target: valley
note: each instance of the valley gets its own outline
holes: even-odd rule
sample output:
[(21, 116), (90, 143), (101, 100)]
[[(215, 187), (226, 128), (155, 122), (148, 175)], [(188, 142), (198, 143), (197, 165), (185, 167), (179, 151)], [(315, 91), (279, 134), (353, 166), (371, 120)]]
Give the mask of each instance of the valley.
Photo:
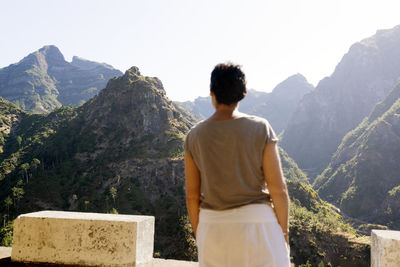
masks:
[[(10, 246), (13, 220), (18, 214), (45, 209), (130, 214), (154, 215), (156, 219), (155, 253), (164, 258), (196, 260), (197, 253), (191, 227), (186, 212), (184, 180), (183, 143), (186, 134), (199, 120), (207, 118), (213, 112), (209, 97), (199, 97), (193, 101), (179, 102), (169, 100), (161, 79), (142, 75), (137, 67), (131, 67), (124, 74), (105, 63), (99, 63), (77, 57), (68, 63), (56, 46), (45, 46), (16, 63), (0, 70), (0, 213), (2, 221), (0, 245)], [(280, 83), (269, 93), (249, 89), (246, 97), (239, 107), (239, 111), (267, 118), (279, 135), (280, 155), (291, 199), (290, 214), (290, 238), (292, 262), (297, 266), (369, 266), (369, 236), (371, 229), (400, 229), (400, 178), (399, 174), (400, 150), (400, 25), (391, 29), (378, 31), (375, 35), (354, 44), (342, 58), (332, 75), (320, 81), (315, 88), (300, 74), (292, 75)]]

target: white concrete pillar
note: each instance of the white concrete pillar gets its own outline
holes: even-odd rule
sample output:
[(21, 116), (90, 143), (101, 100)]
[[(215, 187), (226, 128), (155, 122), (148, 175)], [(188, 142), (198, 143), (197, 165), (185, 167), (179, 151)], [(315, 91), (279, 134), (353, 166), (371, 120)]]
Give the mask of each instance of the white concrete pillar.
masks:
[(52, 211), (43, 211), (20, 215), (14, 222), (14, 233), (11, 257), (12, 262), (50, 263), (89, 266), (139, 266), (151, 262), (153, 254), (154, 230), (154, 216), (119, 215), (109, 214)]
[(380, 230), (372, 230), (371, 235), (371, 267), (400, 267), (400, 231)]

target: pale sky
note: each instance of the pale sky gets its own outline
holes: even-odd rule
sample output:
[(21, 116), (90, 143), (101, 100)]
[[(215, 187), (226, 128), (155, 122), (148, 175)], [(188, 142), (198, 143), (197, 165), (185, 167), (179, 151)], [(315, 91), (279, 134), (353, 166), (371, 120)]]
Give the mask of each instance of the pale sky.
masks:
[(54, 44), (59, 48), (68, 62), (75, 55), (91, 60), (110, 64), (123, 72), (132, 66), (137, 66), (143, 75), (160, 77), (169, 98), (173, 100), (193, 100), (196, 96), (208, 96), (210, 72), (217, 63), (229, 61), (241, 64), (246, 74), (249, 88), (267, 92), (290, 75), (301, 73), (314, 85), (325, 76), (330, 76), (336, 65), (352, 44), (374, 34), (377, 29), (388, 29), (400, 24), (400, 1), (379, 0), (375, 1), (363, 0), (246, 0), (239, 1), (229, 0), (83, 0), (0, 0), (0, 68), (16, 62), (45, 45)]

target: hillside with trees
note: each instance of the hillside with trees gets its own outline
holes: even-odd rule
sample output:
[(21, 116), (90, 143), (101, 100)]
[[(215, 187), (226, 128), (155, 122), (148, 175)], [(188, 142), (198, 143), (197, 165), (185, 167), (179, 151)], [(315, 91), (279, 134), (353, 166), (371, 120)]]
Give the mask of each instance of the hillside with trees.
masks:
[(400, 164), (400, 84), (397, 84), (384, 100), (376, 105), (368, 117), (366, 117), (360, 125), (346, 135), (325, 171), (316, 179), (314, 186), (323, 198), (336, 205), (348, 215), (364, 221), (386, 225), (392, 229), (400, 229), (400, 182), (399, 178)]

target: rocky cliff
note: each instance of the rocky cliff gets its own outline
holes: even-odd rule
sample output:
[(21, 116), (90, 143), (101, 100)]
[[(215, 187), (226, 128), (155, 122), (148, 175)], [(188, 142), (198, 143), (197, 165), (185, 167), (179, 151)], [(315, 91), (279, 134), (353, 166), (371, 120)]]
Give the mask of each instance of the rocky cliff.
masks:
[(67, 62), (57, 47), (53, 46), (44, 46), (44, 47), (22, 59), (21, 61), (4, 68), (0, 69), (0, 96), (16, 104), (24, 110), (28, 112), (39, 113), (49, 112), (62, 105), (69, 106), (77, 106), (82, 104), (103, 89), (110, 78), (121, 75), (121, 72), (104, 63), (97, 63), (74, 57), (72, 62)]
[(397, 82), (400, 75), (400, 25), (390, 30), (380, 30), (373, 36), (354, 44), (344, 56), (331, 76), (320, 81), (315, 90), (305, 95), (290, 121), (283, 136), (282, 145), (289, 154), (298, 163), (300, 167), (308, 172), (313, 178), (324, 169), (346, 133), (357, 126), (369, 113), (376, 103), (384, 98), (384, 97)]
[(1, 97), (0, 98), (0, 155), (4, 152), (3, 147), (7, 138), (8, 138), (11, 132), (11, 129), (14, 129), (15, 125), (18, 121), (21, 114), (21, 110), (15, 105), (7, 101)]
[(343, 138), (342, 142), (332, 158), (330, 164), (316, 180), (314, 186), (323, 198), (339, 206), (342, 211), (351, 216), (370, 223), (384, 224), (393, 229), (400, 229), (400, 182), (399, 178), (400, 164), (400, 83), (392, 90), (384, 100), (376, 105), (370, 114), (358, 127), (351, 131)]

